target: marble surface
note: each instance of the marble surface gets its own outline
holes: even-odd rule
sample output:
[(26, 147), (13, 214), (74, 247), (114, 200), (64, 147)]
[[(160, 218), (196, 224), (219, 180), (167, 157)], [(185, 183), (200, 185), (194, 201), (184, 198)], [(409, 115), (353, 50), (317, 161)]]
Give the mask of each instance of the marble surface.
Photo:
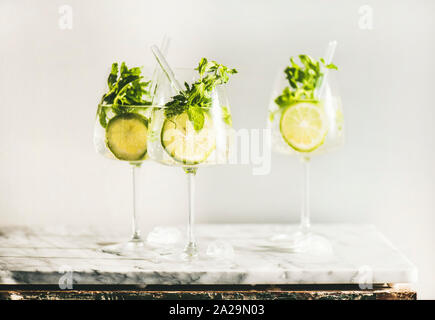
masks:
[[(375, 227), (368, 225), (325, 225), (313, 226), (316, 234), (327, 237), (330, 241), (330, 247), (321, 247), (305, 253), (293, 253), (283, 248), (279, 241), (271, 239), (282, 234), (289, 234), (297, 228), (292, 225), (201, 225), (196, 228), (198, 242), (201, 250), (199, 260), (190, 262), (181, 260), (179, 252), (182, 248), (184, 239), (180, 238), (178, 242), (170, 245), (153, 245), (145, 250), (158, 256), (150, 261), (138, 256), (118, 256), (98, 251), (102, 244), (127, 239), (121, 234), (95, 228), (78, 228), (56, 227), (46, 228), (8, 227), (0, 227), (0, 284), (57, 284), (61, 281), (65, 281), (65, 275), (71, 275), (75, 284), (238, 284), (356, 284), (383, 283), (414, 283), (417, 279), (417, 271), (414, 265), (385, 238)], [(224, 250), (219, 257), (206, 254), (212, 248)], [(176, 237), (172, 237), (172, 241), (177, 241)]]

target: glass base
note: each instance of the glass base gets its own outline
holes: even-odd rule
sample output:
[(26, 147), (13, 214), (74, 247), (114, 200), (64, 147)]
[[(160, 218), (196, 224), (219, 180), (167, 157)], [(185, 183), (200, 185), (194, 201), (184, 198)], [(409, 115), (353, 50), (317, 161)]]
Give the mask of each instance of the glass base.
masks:
[(147, 260), (151, 262), (158, 263), (159, 261), (158, 257), (159, 255), (152, 251), (152, 249), (148, 247), (142, 239), (134, 238), (127, 242), (117, 244), (102, 246), (99, 250), (105, 253), (131, 258), (136, 258), (144, 260)]
[(273, 236), (270, 240), (277, 249), (284, 251), (292, 252), (297, 253), (306, 253), (316, 255), (329, 255), (333, 253), (332, 245), (330, 240), (321, 235), (314, 233), (310, 231), (298, 231), (292, 234), (281, 234)]
[(183, 260), (188, 261), (196, 260), (198, 257), (198, 250), (196, 244), (193, 242), (191, 242), (187, 244), (181, 256)]

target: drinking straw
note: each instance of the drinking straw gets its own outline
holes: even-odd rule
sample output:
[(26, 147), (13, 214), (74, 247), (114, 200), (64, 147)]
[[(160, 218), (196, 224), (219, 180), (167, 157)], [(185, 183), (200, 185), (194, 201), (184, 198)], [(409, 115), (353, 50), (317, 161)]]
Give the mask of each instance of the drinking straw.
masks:
[[(161, 69), (158, 64), (157, 62), (156, 65), (154, 69), (152, 78), (151, 83), (151, 90), (150, 90), (152, 97), (152, 102), (154, 102), (155, 95), (157, 90), (157, 84), (159, 83), (161, 75)], [(169, 37), (165, 34), (163, 38), (160, 46), (161, 52), (165, 55), (167, 55), (168, 50), (170, 41), (170, 37)]]
[[(327, 50), (325, 56), (325, 64), (328, 65), (331, 63), (334, 56), (337, 44), (337, 41), (334, 40), (329, 42)], [(325, 71), (323, 75), (320, 86), (317, 92), (317, 97), (319, 98), (324, 95), (323, 94), (326, 86), (326, 81), (329, 70), (328, 68), (325, 68)]]
[(181, 86), (175, 77), (175, 75), (172, 69), (169, 65), (164, 56), (157, 46), (152, 44), (151, 49), (151, 50), (164, 73), (165, 73), (174, 89), (178, 92), (182, 91), (182, 87)]

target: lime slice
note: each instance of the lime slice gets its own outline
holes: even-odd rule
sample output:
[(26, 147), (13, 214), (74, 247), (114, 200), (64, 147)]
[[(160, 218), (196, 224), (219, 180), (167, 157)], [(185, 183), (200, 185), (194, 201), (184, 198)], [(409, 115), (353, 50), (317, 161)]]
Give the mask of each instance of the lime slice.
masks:
[(115, 157), (121, 160), (134, 161), (142, 160), (145, 156), (147, 151), (147, 135), (148, 131), (146, 118), (136, 113), (125, 113), (113, 117), (109, 122), (106, 129), (106, 142), (107, 146), (111, 151)]
[(210, 116), (204, 113), (204, 126), (200, 131), (196, 131), (186, 112), (183, 113), (164, 120), (161, 136), (161, 142), (164, 149), (172, 158), (178, 162), (189, 165), (194, 165), (205, 161), (215, 149), (216, 143), (216, 138), (213, 128), (213, 124)]
[(314, 103), (300, 102), (289, 106), (282, 112), (280, 123), (280, 131), (285, 141), (294, 149), (301, 152), (310, 152), (318, 148), (324, 141), (327, 131), (327, 123), (325, 114), (321, 105)]

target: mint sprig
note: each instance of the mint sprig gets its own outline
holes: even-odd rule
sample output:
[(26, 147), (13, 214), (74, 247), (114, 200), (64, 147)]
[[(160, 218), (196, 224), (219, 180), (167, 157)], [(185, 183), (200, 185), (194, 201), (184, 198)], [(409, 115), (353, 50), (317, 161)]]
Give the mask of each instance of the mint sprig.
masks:
[(118, 114), (130, 112), (134, 112), (134, 108), (128, 108), (128, 106), (147, 106), (151, 105), (149, 87), (151, 81), (143, 81), (144, 77), (140, 67), (128, 68), (123, 61), (119, 70), (118, 63), (112, 63), (111, 71), (107, 81), (109, 91), (102, 96), (98, 113), (99, 121), (102, 127), (106, 128), (108, 119), (107, 118), (107, 108), (102, 107), (105, 105), (111, 105), (113, 113)]
[(298, 65), (293, 57), (290, 58), (291, 65), (286, 67), (284, 72), (289, 83), (289, 86), (285, 87), (281, 95), (275, 99), (275, 102), (281, 109), (300, 100), (311, 100), (316, 101), (315, 90), (319, 87), (324, 75), (323, 68), (338, 70), (338, 68), (333, 64), (326, 64), (324, 59), (322, 58), (318, 61), (307, 55), (302, 54), (298, 56), (302, 66)]
[[(200, 131), (204, 125), (205, 113), (210, 109), (212, 101), (211, 95), (216, 86), (227, 83), (229, 79), (229, 75), (237, 73), (237, 70), (228, 68), (214, 61), (209, 61), (205, 58), (202, 58), (199, 63), (197, 68), (193, 69), (198, 71), (199, 75), (199, 79), (197, 81), (190, 85), (186, 82), (184, 83), (185, 89), (180, 91), (177, 95), (173, 96), (171, 101), (166, 103), (165, 116), (168, 118), (187, 112), (188, 117), (196, 131)], [(228, 113), (228, 109), (225, 110), (227, 111), (224, 115), (224, 121), (230, 121), (231, 117)]]

